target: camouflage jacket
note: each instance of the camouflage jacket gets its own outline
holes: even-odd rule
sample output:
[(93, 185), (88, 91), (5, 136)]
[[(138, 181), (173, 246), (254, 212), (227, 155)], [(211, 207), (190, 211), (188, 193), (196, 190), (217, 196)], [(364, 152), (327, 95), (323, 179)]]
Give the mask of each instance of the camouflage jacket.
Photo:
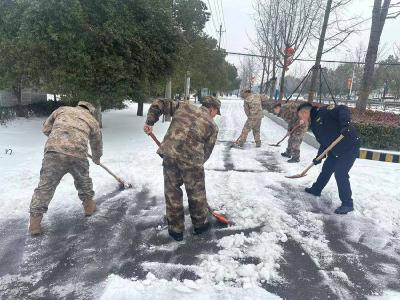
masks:
[(167, 156), (171, 158), (178, 159), (193, 165), (202, 166), (209, 158), (213, 150), (218, 134), (218, 128), (208, 111), (206, 107), (199, 107), (187, 102), (179, 102), (168, 99), (157, 99), (152, 104), (148, 112), (146, 124), (152, 126), (158, 121), (161, 115), (169, 115), (173, 117), (171, 124), (157, 153), (163, 156)]
[[(282, 105), (280, 115), (288, 124), (288, 130), (291, 131), (295, 126), (299, 124), (299, 120), (297, 110), (298, 106), (302, 103), (296, 102), (289, 102), (287, 103)], [(299, 127), (299, 129), (304, 130), (308, 129), (306, 124), (305, 124)]]
[(88, 142), (90, 142), (93, 159), (100, 159), (103, 149), (102, 140), (102, 134), (97, 120), (93, 117), (89, 111), (84, 108), (78, 107), (61, 107), (52, 113), (43, 126), (43, 133), (48, 136), (48, 140), (45, 146), (45, 152), (56, 152), (84, 159), (87, 158), (88, 150)]
[(245, 99), (244, 102), (244, 108), (245, 112), (248, 117), (257, 118), (263, 118), (262, 100), (260, 95), (251, 95)]

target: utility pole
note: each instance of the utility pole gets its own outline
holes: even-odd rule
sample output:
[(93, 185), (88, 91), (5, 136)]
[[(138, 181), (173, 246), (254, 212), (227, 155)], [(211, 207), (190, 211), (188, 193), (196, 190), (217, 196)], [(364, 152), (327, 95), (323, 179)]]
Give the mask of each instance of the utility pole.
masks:
[(220, 24), (220, 28), (219, 31), (216, 32), (219, 33), (219, 37), (218, 50), (220, 50), (222, 36), (222, 32), (223, 33), (227, 31), (223, 31), (222, 28), (222, 24)]

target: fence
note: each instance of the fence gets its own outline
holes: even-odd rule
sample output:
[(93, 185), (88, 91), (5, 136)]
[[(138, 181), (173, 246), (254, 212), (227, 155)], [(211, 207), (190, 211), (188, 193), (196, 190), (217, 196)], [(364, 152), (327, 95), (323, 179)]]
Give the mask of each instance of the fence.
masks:
[[(27, 105), (36, 103), (45, 102), (47, 101), (47, 94), (39, 91), (37, 91), (30, 89), (24, 89), (22, 92), (22, 105)], [(14, 93), (11, 91), (7, 90), (4, 90), (0, 91), (0, 107), (13, 107), (17, 105), (18, 105), (18, 100)]]
[[(368, 109), (380, 111), (392, 112), (396, 113), (400, 113), (400, 99), (381, 99), (375, 98), (377, 99), (369, 99), (367, 105)], [(335, 99), (337, 104), (342, 104), (351, 107), (355, 107), (356, 105), (356, 100), (349, 99), (345, 98), (337, 98)], [(333, 102), (331, 98), (325, 98), (323, 101), (324, 104), (332, 104)]]

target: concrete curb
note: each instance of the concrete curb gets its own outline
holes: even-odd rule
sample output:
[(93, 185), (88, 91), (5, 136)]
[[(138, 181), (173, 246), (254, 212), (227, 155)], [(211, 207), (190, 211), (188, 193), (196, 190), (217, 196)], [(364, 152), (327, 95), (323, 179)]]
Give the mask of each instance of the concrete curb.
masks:
[[(360, 153), (358, 158), (363, 159), (379, 161), (384, 162), (396, 163), (400, 163), (400, 155), (392, 152), (388, 152), (368, 149), (361, 148)], [(288, 127), (287, 123), (282, 119), (264, 110), (264, 115), (279, 125), (287, 129)], [(307, 132), (304, 137), (304, 141), (311, 146), (317, 149), (319, 148), (319, 144), (313, 135), (309, 132)]]

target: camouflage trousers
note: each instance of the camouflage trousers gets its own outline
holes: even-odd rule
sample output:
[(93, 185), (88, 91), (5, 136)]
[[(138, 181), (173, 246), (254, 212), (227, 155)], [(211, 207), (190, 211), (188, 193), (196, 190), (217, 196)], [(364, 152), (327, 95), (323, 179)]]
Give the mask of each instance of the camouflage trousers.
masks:
[(46, 212), (49, 204), (53, 197), (56, 189), (62, 178), (68, 173), (72, 175), (76, 189), (77, 189), (79, 198), (82, 202), (93, 199), (94, 195), (92, 180), (89, 176), (89, 163), (87, 159), (82, 159), (55, 152), (47, 152), (44, 156), (40, 173), (40, 181), (37, 188), (35, 189), (30, 206), (30, 214), (42, 214)]
[(288, 145), (286, 152), (288, 154), (293, 158), (298, 159), (300, 159), (300, 148), (305, 132), (305, 130), (303, 129), (297, 129), (289, 136)]
[(163, 161), (164, 189), (166, 204), (166, 213), (169, 229), (175, 232), (180, 233), (185, 230), (184, 219), (183, 192), (180, 186), (184, 185), (187, 193), (190, 214), (193, 226), (198, 227), (207, 222), (208, 208), (205, 185), (205, 176), (203, 166), (194, 166), (179, 160), (174, 159), (164, 156)]
[(261, 142), (260, 129), (262, 121), (262, 118), (258, 118), (248, 117), (248, 118), (243, 128), (240, 136), (238, 140), (239, 143), (245, 143), (250, 132), (252, 130), (253, 134), (255, 142)]

